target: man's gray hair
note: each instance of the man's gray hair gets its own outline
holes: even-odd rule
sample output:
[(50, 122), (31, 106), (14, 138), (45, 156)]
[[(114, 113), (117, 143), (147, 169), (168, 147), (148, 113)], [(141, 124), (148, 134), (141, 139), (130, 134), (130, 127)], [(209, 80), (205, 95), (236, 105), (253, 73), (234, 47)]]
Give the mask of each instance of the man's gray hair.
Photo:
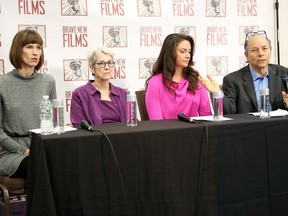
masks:
[[(245, 39), (244, 48), (244, 52), (245, 56), (247, 56), (248, 50), (247, 46), (248, 48), (248, 42), (251, 37), (254, 37), (252, 36), (250, 37), (246, 40)], [(265, 37), (268, 42), (268, 44), (271, 51), (272, 49), (271, 40), (266, 37)]]

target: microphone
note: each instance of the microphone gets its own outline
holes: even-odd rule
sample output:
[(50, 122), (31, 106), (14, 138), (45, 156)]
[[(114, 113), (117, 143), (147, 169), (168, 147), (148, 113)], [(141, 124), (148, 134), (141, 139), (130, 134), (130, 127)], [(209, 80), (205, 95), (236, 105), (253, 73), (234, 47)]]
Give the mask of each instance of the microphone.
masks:
[(191, 122), (189, 123), (194, 122), (193, 119), (190, 118), (184, 114), (183, 113), (179, 113), (177, 116), (179, 120), (187, 122)]
[(288, 75), (286, 74), (282, 74), (281, 77), (282, 82), (286, 93), (288, 93), (288, 89), (287, 91), (288, 87)]
[(80, 124), (81, 127), (89, 131), (93, 131), (93, 129), (91, 125), (85, 120), (82, 120)]

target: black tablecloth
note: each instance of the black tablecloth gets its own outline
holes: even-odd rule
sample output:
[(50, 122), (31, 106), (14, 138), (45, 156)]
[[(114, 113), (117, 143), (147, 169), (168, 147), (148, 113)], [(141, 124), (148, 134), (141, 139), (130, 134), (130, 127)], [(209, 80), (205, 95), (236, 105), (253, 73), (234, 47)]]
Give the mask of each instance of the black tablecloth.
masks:
[(125, 215), (163, 215), (168, 216), (219, 215), (260, 216), (271, 215), (288, 215), (288, 141), (284, 139), (288, 125), (288, 118), (279, 118), (264, 120), (249, 115), (232, 115), (233, 120), (223, 122), (187, 123), (176, 120), (152, 121), (140, 122), (137, 127), (128, 127), (124, 124), (109, 124), (93, 127), (104, 132), (111, 141), (121, 170), (123, 186), (118, 171), (109, 143), (100, 132), (92, 132), (81, 129), (60, 135), (43, 136), (35, 134), (32, 138), (28, 178), (28, 215), (35, 215)]

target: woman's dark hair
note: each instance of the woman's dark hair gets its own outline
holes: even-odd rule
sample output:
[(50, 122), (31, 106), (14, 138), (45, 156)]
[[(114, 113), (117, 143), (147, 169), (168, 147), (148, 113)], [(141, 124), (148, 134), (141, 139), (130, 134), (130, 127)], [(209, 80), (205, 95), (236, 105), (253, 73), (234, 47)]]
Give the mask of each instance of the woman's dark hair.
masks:
[(191, 36), (177, 33), (174, 33), (167, 36), (164, 41), (159, 55), (155, 63), (154, 63), (151, 76), (146, 80), (146, 89), (150, 79), (155, 75), (162, 73), (163, 75), (163, 83), (166, 88), (172, 93), (174, 93), (173, 85), (177, 84), (172, 81), (173, 75), (175, 74), (176, 50), (179, 43), (185, 40), (189, 41), (191, 46), (191, 56), (187, 67), (183, 69), (183, 77), (189, 81), (188, 91), (189, 90), (194, 93), (197, 89), (197, 85), (199, 73), (192, 67), (194, 64), (193, 60), (193, 56), (195, 51), (195, 46), (193, 38)]
[(38, 44), (41, 46), (42, 54), (40, 57), (39, 63), (36, 65), (35, 70), (38, 71), (42, 66), (44, 62), (43, 40), (39, 33), (38, 32), (34, 30), (25, 29), (20, 31), (14, 36), (11, 46), (10, 50), (9, 57), (11, 63), (16, 69), (21, 68), (22, 62), (23, 64), (22, 52), (22, 48), (28, 44)]

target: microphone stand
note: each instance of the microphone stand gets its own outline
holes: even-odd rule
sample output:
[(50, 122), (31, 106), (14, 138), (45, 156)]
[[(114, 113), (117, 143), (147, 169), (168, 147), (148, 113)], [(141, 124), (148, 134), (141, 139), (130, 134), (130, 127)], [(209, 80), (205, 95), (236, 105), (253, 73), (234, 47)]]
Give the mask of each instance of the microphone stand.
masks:
[(279, 4), (278, 0), (276, 0), (275, 4), (276, 16), (276, 33), (277, 49), (277, 60), (279, 66), (280, 64), (280, 49), (279, 34)]

